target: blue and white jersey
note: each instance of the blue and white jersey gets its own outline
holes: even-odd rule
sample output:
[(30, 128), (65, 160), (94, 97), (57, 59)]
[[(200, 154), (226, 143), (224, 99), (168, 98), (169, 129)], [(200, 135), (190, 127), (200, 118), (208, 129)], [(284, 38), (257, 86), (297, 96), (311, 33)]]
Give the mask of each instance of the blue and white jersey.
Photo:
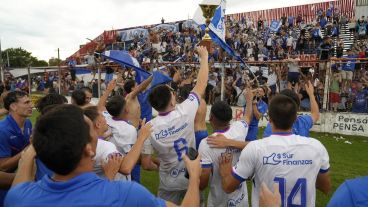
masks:
[[(102, 178), (106, 178), (106, 177), (103, 170), (102, 165), (107, 163), (109, 159), (109, 157), (115, 154), (121, 154), (117, 149), (115, 145), (112, 143), (104, 140), (98, 139), (96, 150), (96, 154), (94, 158), (93, 158), (95, 162), (94, 165), (94, 171), (98, 176)], [(116, 177), (115, 175), (115, 180), (130, 180), (130, 177), (117, 173)]]
[(136, 143), (138, 134), (136, 129), (133, 125), (129, 123), (129, 121), (119, 119), (115, 119), (111, 117), (110, 117), (105, 113), (104, 113), (107, 123), (112, 134), (111, 138), (108, 140), (111, 142), (116, 146), (118, 150), (121, 154), (125, 155), (131, 150), (132, 146)]
[(183, 190), (187, 189), (188, 180), (185, 176), (185, 165), (182, 159), (182, 154), (187, 154), (189, 146), (195, 148), (194, 120), (200, 101), (197, 95), (192, 92), (184, 102), (176, 106), (175, 110), (165, 114), (160, 114), (149, 122), (152, 124), (152, 128), (151, 137), (147, 139), (144, 145), (143, 154), (153, 154), (154, 150), (155, 150), (160, 161), (159, 173), (160, 175), (160, 188), (165, 190), (174, 191)]
[[(246, 183), (241, 183), (239, 187), (232, 193), (228, 194), (222, 190), (221, 183), (221, 177), (219, 171), (219, 164), (218, 160), (221, 155), (225, 153), (231, 153), (233, 156), (232, 164), (235, 165), (240, 157), (241, 150), (229, 147), (230, 148), (211, 148), (207, 143), (207, 138), (200, 143), (199, 152), (201, 156), (201, 164), (202, 168), (212, 168), (212, 174), (210, 180), (210, 190), (208, 198), (207, 207), (213, 207), (218, 206), (225, 207), (229, 206), (236, 207), (248, 207), (248, 196)], [(248, 124), (244, 121), (238, 121), (231, 124), (230, 128), (224, 132), (215, 132), (218, 133), (223, 133), (225, 137), (236, 140), (241, 141), (245, 141), (245, 138), (248, 132)]]
[(328, 171), (330, 166), (329, 161), (329, 156), (325, 147), (317, 140), (313, 138), (307, 138), (292, 134), (278, 134), (263, 139), (250, 142), (242, 152), (238, 162), (233, 168), (233, 176), (241, 182), (245, 180), (253, 177), (252, 202), (253, 207), (258, 207), (260, 187), (263, 181), (271, 190), (274, 183), (278, 182), (282, 201), (282, 206), (290, 206), (294, 205), (307, 206), (315, 206), (316, 189), (316, 180), (318, 173), (324, 173)]

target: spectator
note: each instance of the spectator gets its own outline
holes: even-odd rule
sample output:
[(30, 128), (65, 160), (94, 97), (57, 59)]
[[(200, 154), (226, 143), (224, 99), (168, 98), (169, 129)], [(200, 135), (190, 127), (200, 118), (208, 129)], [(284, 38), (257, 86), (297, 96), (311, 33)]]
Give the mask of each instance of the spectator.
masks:
[[(13, 173), (17, 168), (19, 159), (20, 159), (23, 150), (28, 146), (30, 142), (30, 138), (32, 131), (32, 122), (28, 119), (32, 114), (32, 110), (33, 106), (31, 101), (28, 95), (24, 92), (19, 91), (15, 91), (7, 94), (4, 100), (4, 107), (9, 113), (4, 120), (0, 121), (0, 170)], [(7, 191), (0, 190), (0, 203), (3, 203), (5, 196)]]
[(353, 93), (353, 101), (352, 112), (357, 113), (368, 113), (367, 106), (368, 108), (368, 90), (367, 88), (363, 88), (363, 86), (361, 82), (358, 82), (357, 84), (356, 91), (357, 92)]

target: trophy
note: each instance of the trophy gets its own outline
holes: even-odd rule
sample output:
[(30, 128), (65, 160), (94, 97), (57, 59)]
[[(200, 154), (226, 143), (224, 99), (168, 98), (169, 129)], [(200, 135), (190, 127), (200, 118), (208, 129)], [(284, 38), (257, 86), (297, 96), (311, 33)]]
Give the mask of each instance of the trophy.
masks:
[(216, 10), (218, 6), (218, 5), (201, 4), (199, 5), (202, 11), (204, 19), (205, 17), (206, 19), (206, 24), (205, 35), (204, 35), (200, 44), (201, 46), (205, 46), (206, 47), (208, 52), (209, 52), (210, 54), (212, 45), (211, 40), (211, 38), (209, 34), (210, 28), (209, 30), (209, 25), (213, 16), (214, 16)]

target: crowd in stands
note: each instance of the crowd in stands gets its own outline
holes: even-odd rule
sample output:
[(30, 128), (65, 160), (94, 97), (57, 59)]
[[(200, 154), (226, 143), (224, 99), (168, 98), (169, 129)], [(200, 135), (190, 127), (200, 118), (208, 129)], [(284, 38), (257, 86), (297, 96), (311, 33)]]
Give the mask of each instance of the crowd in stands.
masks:
[[(260, 17), (258, 20), (245, 17), (238, 21), (228, 16), (226, 20), (226, 41), (251, 67), (246, 70), (238, 64), (233, 63), (234, 59), (228, 55), (215, 45), (209, 59), (211, 68), (206, 100), (210, 105), (221, 98), (221, 76), (225, 77), (224, 99), (230, 104), (243, 107), (244, 103), (240, 90), (245, 87), (246, 79), (253, 79), (252, 86), (264, 88), (266, 99), (286, 88), (290, 88), (294, 90), (300, 95), (303, 109), (310, 109), (308, 96), (302, 87), (308, 80), (314, 84), (318, 104), (322, 111), (323, 105), (323, 95), (327, 87), (329, 94), (327, 110), (340, 111), (352, 111), (362, 113), (367, 112), (368, 68), (367, 59), (353, 60), (357, 58), (368, 58), (368, 42), (367, 38), (368, 18), (363, 16), (356, 19), (349, 19), (337, 10), (328, 9), (327, 11), (317, 10), (315, 21), (305, 23), (302, 12), (295, 17), (284, 14), (280, 20), (279, 28), (275, 31), (270, 31), (270, 23)], [(174, 78), (174, 87), (178, 92), (185, 91), (194, 83), (198, 60), (198, 56), (193, 52), (193, 48), (199, 43), (203, 34), (195, 24), (183, 26), (180, 32), (167, 29), (150, 30), (148, 38), (138, 34), (132, 41), (125, 43), (127, 49), (133, 57), (137, 59), (141, 67), (150, 71), (154, 68), (164, 67), (164, 72)], [(83, 57), (71, 58), (66, 61), (71, 70), (64, 74), (62, 79), (63, 91), (66, 94), (83, 87), (89, 87), (94, 97), (98, 97), (98, 85), (96, 76), (90, 81), (76, 79), (74, 66), (78, 64), (88, 64), (88, 67), (95, 71), (97, 67), (97, 61), (93, 52), (101, 52), (112, 48), (112, 45), (105, 45), (101, 43), (97, 45), (96, 49)], [(106, 73), (106, 77), (102, 77), (101, 89), (102, 94), (113, 75), (117, 75), (119, 84), (135, 75), (133, 70), (119, 67), (115, 64), (104, 64), (102, 68)], [(37, 85), (32, 87), (40, 91), (46, 88), (57, 88), (56, 74), (50, 73), (45, 78), (35, 77), (33, 83)], [(6, 85), (12, 89), (18, 88), (24, 90), (28, 89), (27, 80), (17, 80), (7, 81)], [(221, 66), (213, 64), (218, 62), (226, 64), (225, 74), (222, 74)], [(331, 78), (326, 85), (326, 71)], [(352, 43), (349, 48), (345, 45), (347, 41)], [(331, 66), (332, 75), (327, 69)], [(360, 106), (352, 107), (360, 102)], [(328, 64), (318, 61), (328, 61)], [(193, 64), (179, 64), (181, 63), (195, 63)], [(347, 26), (348, 30), (342, 30)], [(345, 58), (353, 58), (351, 61)], [(353, 109), (357, 107), (361, 109)]]

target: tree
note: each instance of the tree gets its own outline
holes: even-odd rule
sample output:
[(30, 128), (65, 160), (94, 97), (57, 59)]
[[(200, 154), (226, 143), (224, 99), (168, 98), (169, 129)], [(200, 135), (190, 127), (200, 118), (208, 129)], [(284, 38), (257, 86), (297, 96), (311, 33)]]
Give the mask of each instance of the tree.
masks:
[(57, 58), (52, 57), (52, 58), (49, 59), (49, 66), (58, 66), (59, 63), (61, 63), (61, 60)]
[(43, 60), (39, 60), (35, 57), (33, 57), (31, 53), (24, 49), (20, 48), (9, 48), (1, 52), (2, 59), (4, 64), (7, 64), (7, 54), (8, 52), (10, 67), (14, 68), (19, 67), (26, 67), (29, 65), (37, 67), (45, 66), (49, 66), (47, 62)]

